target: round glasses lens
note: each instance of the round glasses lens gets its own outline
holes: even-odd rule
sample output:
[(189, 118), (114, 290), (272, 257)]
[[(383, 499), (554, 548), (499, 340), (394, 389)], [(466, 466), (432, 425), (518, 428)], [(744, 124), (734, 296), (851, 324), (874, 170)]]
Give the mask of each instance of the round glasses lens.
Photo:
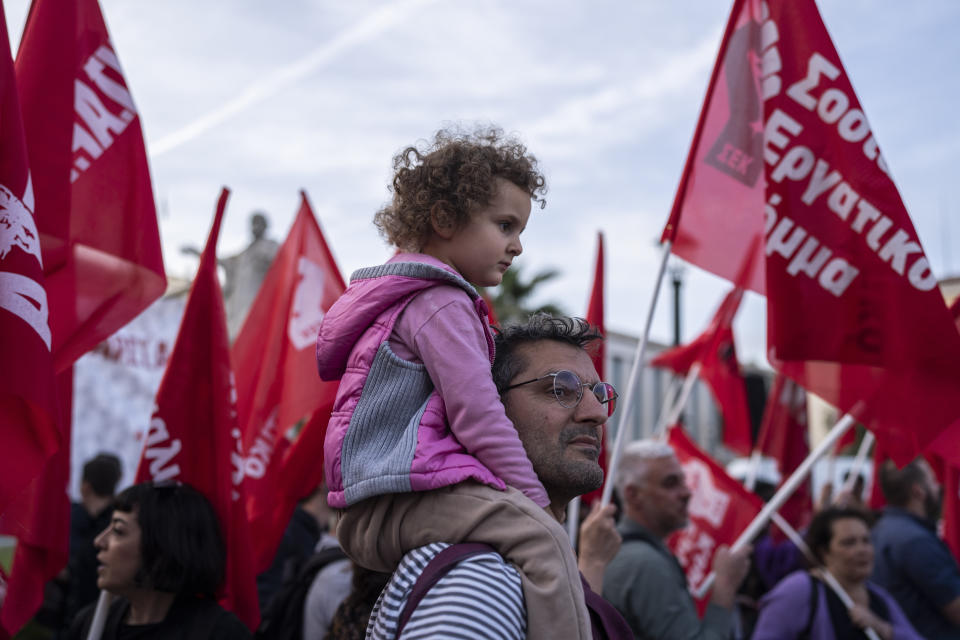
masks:
[(577, 405), (580, 399), (582, 393), (582, 389), (579, 378), (571, 372), (563, 370), (558, 372), (554, 375), (554, 393), (559, 403), (566, 408), (571, 408)]
[(605, 382), (599, 382), (593, 388), (593, 392), (599, 402), (605, 405), (608, 417), (612, 416), (616, 403), (617, 394), (612, 385)]

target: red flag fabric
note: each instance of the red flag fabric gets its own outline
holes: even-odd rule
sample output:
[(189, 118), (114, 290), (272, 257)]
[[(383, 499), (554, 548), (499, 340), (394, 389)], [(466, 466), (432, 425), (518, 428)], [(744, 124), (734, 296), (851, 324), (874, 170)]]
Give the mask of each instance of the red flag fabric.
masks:
[[(942, 511), (941, 518), (943, 539), (956, 558), (960, 561), (960, 453), (955, 448), (960, 442), (957, 435), (960, 430), (960, 421), (952, 425), (927, 452), (927, 457), (939, 472), (938, 476), (942, 486)], [(958, 332), (960, 332), (960, 295), (951, 304), (950, 311), (954, 319)], [(937, 446), (940, 441), (944, 441), (948, 448)], [(946, 438), (954, 438), (948, 442)]]
[(49, 301), (54, 365), (60, 371), (137, 315), (165, 291), (165, 279), (152, 189), (139, 117), (96, 0), (35, 0), (31, 7), (17, 56), (16, 70), (36, 197), (36, 213)]
[(918, 453), (942, 430), (960, 417), (960, 405), (955, 401), (960, 387), (960, 336), (952, 327), (927, 258), (813, 0), (735, 1), (664, 238), (673, 240), (674, 253), (725, 278), (734, 276), (755, 238), (764, 240), (746, 286), (767, 296), (768, 356), (773, 366), (822, 398), (865, 423), (901, 465)]
[[(710, 572), (716, 548), (722, 544), (731, 545), (761, 510), (762, 504), (759, 498), (749, 492), (695, 444), (682, 429), (674, 427), (669, 430), (668, 442), (674, 450), (683, 470), (692, 495), (688, 505), (689, 523), (686, 527), (668, 538), (668, 545), (684, 569), (691, 591), (696, 591)], [(703, 598), (697, 603), (702, 615), (709, 598)]]
[(879, 510), (886, 506), (886, 501), (880, 485), (880, 466), (889, 458), (883, 451), (879, 443), (875, 443), (872, 455), (872, 482), (867, 504), (871, 510)]
[(485, 290), (481, 291), (481, 295), (489, 311), (488, 318), (489, 326), (497, 328), (501, 325), (500, 324), (493, 305), (493, 301)]
[[(316, 341), (319, 325), (327, 309), (344, 292), (345, 284), (326, 242), (305, 194), (301, 191), (301, 205), (287, 238), (281, 246), (233, 345), (231, 355), (237, 383), (239, 422), (247, 455), (245, 465), (247, 505), (258, 572), (266, 569), (271, 561), (297, 501), (310, 493), (320, 481), (309, 484), (306, 477), (289, 473), (282, 463), (292, 438), (287, 433), (323, 407), (331, 407), (339, 384), (320, 381), (316, 374)], [(327, 420), (310, 420), (296, 437), (303, 438), (305, 429), (321, 429), (320, 447), (312, 452), (314, 465), (322, 469), (322, 442)]]
[(746, 396), (746, 388), (737, 360), (732, 327), (732, 321), (739, 307), (744, 290), (738, 287), (729, 292), (724, 299), (707, 329), (690, 343), (663, 351), (650, 361), (650, 365), (668, 368), (684, 376), (695, 363), (700, 363), (701, 369), (699, 375), (709, 386), (724, 418), (723, 440), (725, 445), (741, 455), (749, 455), (752, 447), (751, 426)]
[[(784, 482), (809, 455), (806, 394), (802, 387), (782, 375), (777, 375), (769, 396), (756, 447), (758, 451), (776, 460), (778, 469)], [(799, 486), (778, 512), (796, 530), (802, 530), (808, 525), (813, 510), (812, 493), (809, 479)]]
[(214, 220), (186, 305), (180, 329), (159, 388), (135, 481), (179, 481), (189, 484), (205, 495), (213, 505), (218, 517), (227, 548), (227, 564), (224, 593), (219, 601), (252, 629), (259, 623), (259, 615), (253, 564), (251, 560), (249, 535), (243, 501), (243, 454), (241, 434), (237, 426), (236, 395), (229, 355), (229, 344), (222, 294), (216, 272), (216, 244), (228, 194), (225, 187), (220, 195)]
[(0, 609), (0, 627), (5, 634), (13, 635), (34, 615), (42, 603), (45, 585), (59, 573), (67, 563), (69, 546), (69, 502), (67, 494), (69, 478), (70, 444), (70, 426), (72, 403), (73, 369), (69, 368), (56, 376), (56, 393), (58, 404), (56, 422), (62, 446), (43, 464), (41, 472), (0, 517), (0, 532), (17, 538), (11, 573), (5, 598)]
[[(594, 279), (588, 302), (585, 320), (605, 336), (604, 311), (604, 249), (603, 232), (597, 231), (597, 247)], [(604, 341), (597, 341), (590, 357), (601, 380), (605, 379), (604, 363), (605, 359), (605, 348)], [(599, 461), (606, 477), (608, 465), (606, 444), (608, 433), (606, 425), (604, 425), (604, 437), (602, 438)], [(602, 487), (584, 495), (580, 498), (584, 504), (589, 506), (602, 495)]]
[(12, 59), (9, 54), (9, 41), (2, 7), (0, 7), (0, 390), (0, 422), (3, 426), (4, 457), (0, 470), (0, 514), (40, 473), (47, 459), (58, 449), (61, 440), (56, 422), (56, 404), (47, 293), (45, 289), (39, 235), (34, 215), (34, 195)]
[(942, 480), (943, 505), (942, 510), (942, 531), (944, 540), (956, 559), (960, 560), (960, 468), (948, 461), (943, 461), (944, 470)]

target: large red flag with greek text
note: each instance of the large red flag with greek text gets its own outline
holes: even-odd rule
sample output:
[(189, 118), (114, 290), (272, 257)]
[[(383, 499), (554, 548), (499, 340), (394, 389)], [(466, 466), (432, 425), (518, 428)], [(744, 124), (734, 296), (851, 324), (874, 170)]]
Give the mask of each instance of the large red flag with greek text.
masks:
[[(598, 231), (597, 236), (597, 248), (594, 279), (588, 302), (585, 320), (591, 325), (605, 335), (604, 312), (604, 248), (603, 233)], [(605, 349), (604, 340), (598, 340), (591, 352), (591, 358), (600, 380), (605, 380)], [(606, 476), (608, 466), (606, 442), (609, 432), (605, 424), (599, 460), (601, 466)], [(592, 505), (593, 501), (599, 499), (602, 493), (602, 487), (582, 496), (582, 501), (587, 505)]]
[(0, 467), (0, 531), (17, 538), (11, 574), (0, 614), (0, 635), (12, 635), (35, 613), (42, 600), (44, 583), (58, 573), (67, 560), (67, 518), (46, 518), (47, 513), (68, 513), (65, 470), (69, 459), (69, 424), (72, 371), (66, 371), (55, 381), (51, 348), (51, 337), (39, 234), (34, 215), (35, 201), (19, 100), (4, 13), (0, 5), (0, 390), (0, 425), (2, 429), (4, 453)]
[(69, 479), (70, 443), (70, 424), (72, 404), (73, 368), (71, 367), (56, 376), (57, 417), (56, 423), (61, 446), (40, 468), (40, 472), (0, 517), (0, 531), (17, 539), (6, 596), (0, 609), (0, 638), (12, 635), (26, 623), (39, 608), (43, 600), (45, 585), (63, 569), (68, 559), (69, 537), (69, 502), (67, 492)]
[(243, 498), (243, 451), (236, 410), (236, 393), (229, 355), (229, 342), (221, 289), (217, 278), (216, 244), (229, 190), (222, 189), (214, 221), (185, 308), (179, 332), (160, 385), (135, 481), (178, 481), (191, 485), (207, 497), (216, 511), (226, 545), (227, 559), (226, 577), (221, 603), (252, 629), (259, 623), (259, 616), (254, 569), (250, 554), (250, 543)]
[(48, 312), (39, 235), (34, 216), (34, 195), (12, 59), (9, 54), (9, 41), (3, 11), (0, 6), (0, 391), (0, 423), (3, 427), (4, 454), (0, 468), (0, 514), (39, 473), (48, 457), (58, 449), (60, 441), (56, 423), (56, 405)]
[[(779, 373), (769, 394), (756, 445), (758, 451), (776, 460), (778, 470), (784, 482), (809, 455), (806, 393), (804, 389), (783, 375)], [(778, 512), (796, 530), (802, 530), (808, 525), (813, 508), (809, 478), (799, 486)]]
[[(668, 538), (668, 545), (684, 569), (691, 591), (696, 591), (710, 572), (716, 548), (722, 544), (731, 545), (762, 509), (761, 499), (746, 490), (740, 483), (732, 478), (707, 454), (698, 448), (682, 429), (674, 427), (669, 430), (668, 442), (674, 450), (684, 472), (691, 496), (688, 506), (689, 522), (686, 527)], [(697, 602), (702, 616), (708, 599), (704, 598)]]
[(723, 434), (724, 444), (732, 450), (742, 455), (749, 455), (752, 445), (751, 425), (746, 396), (746, 389), (737, 358), (732, 327), (732, 321), (739, 307), (744, 290), (738, 287), (732, 290), (725, 296), (707, 329), (690, 343), (665, 350), (651, 360), (650, 365), (668, 368), (682, 375), (686, 375), (695, 363), (700, 363), (699, 377), (705, 381), (711, 390), (723, 416), (724, 425)]
[(928, 261), (873, 134), (813, 0), (735, 0), (688, 158), (663, 239), (673, 241), (673, 251), (688, 261), (729, 279), (737, 273), (755, 238), (763, 241), (746, 286), (767, 296), (768, 354), (771, 364), (809, 390), (864, 422), (901, 464), (920, 451), (943, 429), (960, 417), (960, 366), (960, 336), (953, 328)]
[[(321, 382), (316, 373), (316, 337), (324, 313), (345, 289), (345, 284), (305, 194), (301, 192), (300, 208), (288, 234), (263, 282), (231, 350), (231, 358), (236, 376), (238, 399), (238, 416), (247, 458), (245, 464), (247, 504), (258, 571), (268, 567), (297, 501), (310, 493), (323, 478), (291, 474), (283, 464), (292, 440), (304, 437), (304, 429), (321, 429), (320, 448), (313, 450), (313, 464), (322, 471), (322, 436), (339, 383)], [(322, 408), (326, 408), (326, 417), (306, 421)], [(291, 432), (303, 424), (297, 435)]]
[(153, 194), (139, 117), (96, 0), (33, 0), (16, 60), (17, 81), (23, 106), (25, 128), (36, 196), (36, 213), (48, 293), (55, 369), (61, 370), (133, 318), (164, 292), (165, 280)]

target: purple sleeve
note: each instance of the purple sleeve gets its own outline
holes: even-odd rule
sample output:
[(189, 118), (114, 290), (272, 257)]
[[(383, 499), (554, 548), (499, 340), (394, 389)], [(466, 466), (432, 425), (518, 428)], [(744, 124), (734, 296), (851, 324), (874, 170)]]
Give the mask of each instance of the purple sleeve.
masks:
[(782, 579), (774, 589), (767, 593), (760, 601), (760, 611), (753, 635), (751, 640), (787, 640), (798, 638), (806, 625), (810, 614), (810, 577), (805, 571), (797, 571)]
[(892, 596), (882, 588), (877, 585), (870, 583), (869, 588), (882, 598), (886, 604), (890, 616), (889, 621), (893, 629), (893, 640), (923, 640), (923, 638), (912, 626), (904, 613)]
[[(455, 287), (439, 286), (427, 290), (413, 299), (395, 325), (391, 341), (398, 340), (425, 365), (430, 377), (443, 400), (450, 429), (466, 450), (507, 484), (519, 490), (541, 507), (550, 504), (545, 490), (536, 475), (513, 425), (507, 417), (493, 381), (485, 334), (469, 297)], [(405, 356), (402, 349), (394, 349), (401, 358)]]

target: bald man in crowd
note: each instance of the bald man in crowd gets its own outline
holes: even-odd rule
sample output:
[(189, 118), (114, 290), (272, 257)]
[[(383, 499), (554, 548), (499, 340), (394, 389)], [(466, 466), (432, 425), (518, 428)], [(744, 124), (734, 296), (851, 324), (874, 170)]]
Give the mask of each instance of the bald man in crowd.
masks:
[(692, 494), (686, 484), (683, 470), (671, 446), (658, 441), (644, 440), (631, 443), (625, 448), (615, 483), (623, 505), (623, 517), (618, 528), (623, 540), (621, 549), (608, 566), (603, 579), (603, 596), (621, 612), (636, 637), (649, 640), (698, 639), (729, 639), (733, 630), (733, 612), (735, 595), (749, 568), (750, 547), (732, 553), (722, 545), (717, 551), (713, 565), (716, 576), (710, 601), (702, 620), (698, 617), (694, 602), (688, 591), (685, 575), (676, 558), (664, 543), (668, 535), (688, 524), (687, 507)]

